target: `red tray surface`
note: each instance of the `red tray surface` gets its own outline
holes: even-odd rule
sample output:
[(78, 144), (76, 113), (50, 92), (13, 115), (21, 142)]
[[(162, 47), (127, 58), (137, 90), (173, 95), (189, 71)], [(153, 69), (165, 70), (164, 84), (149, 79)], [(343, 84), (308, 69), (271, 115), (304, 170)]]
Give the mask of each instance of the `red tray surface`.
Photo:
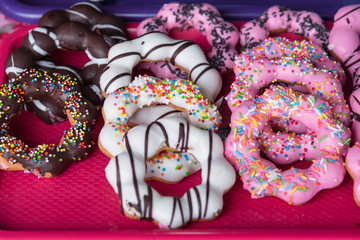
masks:
[[(0, 172), (0, 228), (6, 230), (99, 230), (103, 231), (126, 230), (154, 230), (159, 228), (151, 222), (133, 220), (121, 215), (118, 197), (106, 180), (104, 169), (109, 160), (95, 145), (94, 150), (88, 158), (81, 162), (71, 165), (69, 169), (58, 177), (50, 179), (39, 179), (32, 174), (26, 174), (22, 172)], [(206, 222), (194, 222), (188, 226), (186, 230), (207, 231), (219, 231), (225, 233), (230, 233), (234, 231), (287, 229), (306, 230), (337, 230), (354, 230), (360, 228), (360, 208), (354, 203), (352, 188), (353, 182), (348, 174), (340, 187), (320, 192), (309, 202), (300, 206), (292, 206), (275, 197), (268, 197), (261, 199), (251, 199), (250, 194), (242, 188), (242, 184), (237, 178), (236, 185), (224, 196), (225, 204), (222, 214), (217, 220)], [(14, 135), (18, 136), (31, 145), (43, 143), (57, 143), (65, 129), (69, 127), (69, 122), (51, 126), (41, 123), (33, 114), (24, 112), (11, 120), (11, 129)], [(2, 82), (6, 82), (4, 71), (4, 62), (8, 53), (19, 46), (22, 38), (26, 34), (27, 30), (35, 26), (26, 25), (7, 35), (3, 35), (0, 44), (0, 77)], [(209, 47), (204, 37), (193, 28), (185, 32), (173, 31), (171, 36), (178, 39), (189, 39), (195, 41), (206, 51)], [(194, 176), (183, 183), (171, 187), (160, 184), (155, 184), (162, 193), (166, 194), (171, 192), (180, 195), (191, 185), (200, 181), (200, 174)], [(61, 52), (55, 54), (58, 62), (64, 64), (72, 64), (79, 67), (87, 61), (84, 53), (65, 53)], [(234, 74), (224, 75), (224, 86), (221, 93), (223, 95), (229, 91), (229, 87), (234, 78)], [(223, 102), (221, 110), (224, 118), (222, 127), (227, 126), (229, 119), (229, 111)], [(128, 32), (130, 37), (134, 37), (137, 23), (128, 23)], [(103, 123), (101, 116), (94, 132), (95, 142)], [(235, 24), (239, 27), (244, 23), (236, 22)], [(288, 33), (288, 37), (299, 38)], [(246, 236), (252, 235), (246, 232)]]

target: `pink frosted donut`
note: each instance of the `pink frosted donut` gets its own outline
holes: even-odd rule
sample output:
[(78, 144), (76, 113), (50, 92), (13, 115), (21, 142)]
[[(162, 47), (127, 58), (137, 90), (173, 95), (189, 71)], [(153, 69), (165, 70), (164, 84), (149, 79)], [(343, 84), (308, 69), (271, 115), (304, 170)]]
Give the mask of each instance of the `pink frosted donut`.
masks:
[(170, 30), (175, 28), (186, 29), (190, 27), (193, 27), (206, 36), (208, 43), (212, 46), (207, 55), (210, 64), (222, 73), (227, 72), (232, 70), (234, 58), (237, 55), (236, 46), (238, 42), (239, 34), (238, 29), (231, 23), (224, 20), (218, 10), (213, 6), (207, 3), (191, 4), (182, 4), (174, 2), (176, 3), (173, 3), (164, 4), (157, 14), (154, 17), (143, 20), (138, 27), (137, 32), (138, 36), (148, 32), (157, 31), (168, 34)]
[[(234, 70), (236, 81), (232, 84), (230, 93), (226, 97), (229, 107), (232, 110), (244, 101), (256, 97), (260, 89), (265, 87), (277, 81), (283, 81), (294, 84), (306, 86), (310, 93), (320, 95), (329, 101), (331, 109), (334, 113), (336, 118), (346, 125), (350, 123), (350, 110), (346, 103), (342, 90), (342, 86), (337, 74), (332, 71), (314, 66), (320, 65), (319, 67), (325, 66), (331, 68), (331, 60), (325, 61), (325, 56), (321, 61), (316, 58), (316, 53), (309, 51), (310, 59), (302, 52), (297, 53), (293, 48), (302, 48), (300, 42), (296, 41), (290, 43), (286, 40), (281, 38), (269, 38), (258, 46), (252, 49), (242, 52), (235, 61)], [(286, 47), (278, 49), (276, 46), (280, 46), (282, 41), (287, 42)]]
[[(308, 201), (321, 190), (336, 187), (342, 182), (346, 171), (343, 162), (343, 156), (339, 153), (337, 149), (347, 148), (350, 141), (350, 130), (333, 118), (328, 102), (318, 96), (302, 94), (280, 86), (272, 86), (271, 89), (266, 89), (263, 95), (253, 99), (245, 101), (233, 111), (231, 118), (231, 131), (225, 142), (225, 155), (239, 172), (245, 189), (251, 192), (253, 198), (258, 198), (266, 196), (276, 196), (292, 204), (302, 204)], [(290, 117), (303, 123), (308, 128), (316, 131), (318, 139), (328, 142), (326, 149), (321, 149), (317, 146), (319, 156), (312, 160), (312, 165), (307, 169), (299, 169), (292, 167), (291, 169), (283, 171), (279, 169), (270, 161), (263, 158), (260, 154), (260, 150), (257, 142), (257, 138), (261, 133), (264, 127), (273, 116), (278, 117)]]
[(334, 24), (329, 37), (329, 43), (328, 48), (335, 57), (339, 58), (353, 80), (354, 88), (357, 89), (360, 83), (360, 51), (359, 53), (360, 39), (359, 37), (360, 33), (360, 5), (350, 5), (341, 8), (337, 11), (334, 17)]
[[(329, 154), (338, 154), (345, 155), (347, 148), (351, 141), (351, 138), (345, 139), (336, 135), (327, 134), (317, 138), (317, 131), (313, 129), (306, 129), (306, 133), (302, 134), (284, 131), (274, 132), (270, 125), (265, 125), (262, 129), (262, 131), (257, 139), (259, 145), (259, 149), (273, 162), (277, 164), (290, 164), (299, 160), (306, 160), (324, 157), (330, 152), (326, 149), (330, 149), (337, 152), (331, 153)], [(329, 148), (329, 146), (337, 146), (337, 148)]]
[(323, 21), (319, 15), (310, 11), (293, 11), (284, 6), (275, 5), (266, 10), (261, 16), (243, 25), (240, 31), (240, 44), (244, 50), (249, 49), (258, 45), (268, 37), (272, 33), (288, 31), (299, 35), (325, 48), (328, 43), (329, 30), (324, 26)]
[(353, 179), (354, 183), (353, 187), (353, 191), (354, 199), (357, 205), (360, 206), (360, 143), (356, 142), (353, 147), (350, 148), (346, 156), (346, 167), (350, 175)]
[(357, 88), (356, 90), (352, 92), (349, 98), (349, 103), (351, 108), (352, 114), (352, 123), (351, 127), (352, 133), (352, 139), (353, 143), (358, 142), (360, 141), (360, 88)]

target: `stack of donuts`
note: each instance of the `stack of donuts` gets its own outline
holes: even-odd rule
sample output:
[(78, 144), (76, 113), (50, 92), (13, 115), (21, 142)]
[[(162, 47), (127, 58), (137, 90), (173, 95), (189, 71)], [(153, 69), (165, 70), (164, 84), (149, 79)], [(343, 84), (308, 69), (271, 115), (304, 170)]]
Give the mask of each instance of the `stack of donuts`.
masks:
[[(110, 160), (105, 170), (107, 179), (119, 198), (122, 213), (129, 218), (152, 221), (163, 229), (181, 228), (194, 221), (211, 220), (219, 216), (223, 208), (223, 195), (233, 187), (238, 173), (245, 190), (249, 191), (252, 198), (275, 196), (293, 205), (303, 204), (311, 200), (319, 191), (340, 186), (348, 171), (354, 179), (354, 198), (360, 207), (360, 166), (358, 158), (360, 147), (360, 27), (360, 4), (340, 8), (334, 18), (334, 26), (330, 32), (319, 15), (310, 11), (294, 11), (282, 6), (272, 6), (257, 18), (244, 24), (240, 29), (224, 19), (216, 8), (209, 4), (188, 4), (174, 3), (164, 4), (155, 16), (144, 20), (138, 25), (136, 38), (128, 39), (123, 21), (114, 15), (103, 13), (95, 4), (80, 2), (65, 10), (53, 10), (44, 14), (36, 27), (27, 33), (20, 46), (7, 57), (5, 67), (8, 82), (0, 87), (0, 118), (2, 130), (0, 136), (0, 166), (5, 171), (29, 171), (40, 177), (55, 177), (67, 169), (71, 163), (84, 159), (93, 147), (92, 132), (100, 114), (105, 122), (98, 136), (98, 149)], [(9, 122), (12, 116), (19, 113), (22, 109), (33, 112), (46, 124), (56, 124), (68, 119), (71, 125), (58, 144), (43, 144), (33, 148), (9, 133)], [(178, 183), (201, 169), (201, 184), (191, 188), (181, 197), (161, 195), (145, 181), (156, 180), (169, 184)], [(56, 65), (50, 54), (57, 49), (72, 51), (84, 51), (89, 60), (82, 68)], [(204, 35), (211, 48), (206, 54), (195, 42), (184, 39), (174, 39), (169, 36), (172, 29), (188, 30), (191, 26)], [(225, 98), (227, 105), (221, 105), (224, 96), (218, 95), (223, 88), (223, 76), (228, 75), (235, 76)], [(221, 129), (222, 113), (231, 112), (230, 125)], [(310, 162), (307, 168), (292, 167), (283, 170), (282, 165), (291, 165), (298, 161)], [(278, 35), (281, 31), (299, 35), (302, 40), (292, 40)], [(355, 88), (349, 97), (344, 90), (350, 83)], [(216, 133), (230, 131), (223, 139)], [(143, 69), (150, 73), (138, 75)]]

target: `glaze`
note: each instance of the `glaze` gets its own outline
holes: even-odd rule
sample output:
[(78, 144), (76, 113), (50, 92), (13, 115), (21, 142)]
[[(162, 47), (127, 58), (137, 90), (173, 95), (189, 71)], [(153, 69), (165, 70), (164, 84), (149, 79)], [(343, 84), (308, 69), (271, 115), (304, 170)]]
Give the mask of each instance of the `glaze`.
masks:
[[(231, 117), (231, 131), (225, 142), (225, 156), (234, 166), (239, 173), (245, 189), (249, 191), (254, 199), (269, 196), (276, 196), (291, 204), (302, 204), (310, 200), (321, 190), (335, 187), (342, 183), (346, 170), (344, 166), (342, 153), (346, 152), (351, 140), (351, 134), (350, 130), (333, 118), (328, 102), (318, 96), (302, 94), (279, 86), (275, 86), (265, 90), (264, 95), (245, 101), (234, 110)], [(318, 141), (326, 141), (324, 150), (316, 146), (318, 155), (312, 161), (312, 165), (306, 169), (293, 168), (283, 171), (278, 168), (271, 161), (264, 159), (260, 153), (256, 138), (260, 135), (264, 127), (273, 116), (290, 117), (301, 122), (310, 129), (316, 131)]]
[[(189, 124), (186, 120), (178, 118), (164, 118), (147, 125), (140, 125), (129, 130), (125, 136), (126, 147), (122, 153), (111, 159), (105, 170), (107, 179), (119, 197), (122, 213), (131, 218), (152, 221), (162, 228), (170, 229), (182, 227), (193, 221), (202, 220), (212, 220), (219, 215), (223, 207), (223, 194), (229, 190), (235, 182), (235, 172), (223, 156), (223, 144), (220, 138), (211, 131), (203, 130)], [(149, 157), (156, 154), (161, 148), (170, 148), (193, 154), (201, 165), (201, 173), (202, 181), (200, 185), (191, 188), (182, 197), (162, 196), (144, 181), (144, 177), (147, 171), (144, 161)]]
[(265, 11), (262, 15), (255, 19), (244, 24), (240, 30), (240, 43), (243, 50), (247, 50), (258, 45), (267, 38), (272, 33), (282, 32), (287, 31), (301, 36), (321, 46), (326, 49), (328, 43), (329, 31), (324, 25), (323, 21), (319, 15), (310, 11), (293, 11), (284, 6), (274, 5)]
[(237, 55), (236, 46), (238, 42), (239, 34), (238, 29), (231, 23), (224, 20), (218, 10), (213, 6), (207, 3), (189, 4), (183, 4), (175, 2), (164, 4), (155, 16), (144, 20), (140, 23), (137, 29), (138, 37), (145, 33), (158, 31), (167, 34), (173, 29), (188, 29), (189, 27), (193, 27), (206, 37), (207, 40), (211, 47), (207, 55), (209, 63), (217, 69), (221, 73), (232, 71), (234, 58)]
[[(76, 80), (72, 79), (65, 75), (61, 75), (56, 73), (49, 74), (43, 71), (33, 69), (29, 69), (20, 74), (14, 82), (2, 85), (0, 95), (1, 106), (0, 119), (1, 123), (0, 146), (0, 160), (5, 167), (3, 169), (8, 171), (15, 170), (26, 170), (43, 177), (51, 177), (56, 176), (66, 169), (73, 162), (81, 160), (87, 156), (89, 150), (93, 144), (91, 133), (97, 119), (97, 112), (95, 107), (83, 97), (79, 90)], [(34, 147), (30, 147), (22, 141), (9, 134), (9, 121), (12, 115), (19, 114), (25, 102), (42, 99), (45, 98), (50, 98), (56, 103), (60, 105), (67, 114), (71, 124), (70, 129), (66, 130), (59, 144), (44, 144)]]
[[(269, 38), (258, 46), (252, 49), (242, 52), (235, 61), (234, 70), (236, 80), (231, 86), (231, 90), (226, 98), (229, 108), (232, 110), (244, 101), (258, 96), (259, 89), (263, 88), (276, 81), (283, 81), (294, 84), (306, 86), (310, 93), (320, 95), (329, 101), (331, 109), (335, 113), (335, 117), (347, 126), (350, 122), (350, 109), (346, 103), (340, 82), (336, 71), (315, 67), (311, 60), (307, 58), (302, 54), (298, 54), (292, 51), (292, 44), (285, 46), (289, 46), (290, 51), (282, 50), (277, 54), (277, 50), (272, 50), (273, 46), (288, 40), (279, 38)], [(295, 41), (291, 43), (297, 46), (299, 42)]]
[(109, 50), (108, 59), (108, 64), (104, 69), (104, 71), (100, 78), (100, 87), (103, 92), (109, 94), (123, 87), (128, 86), (132, 79), (132, 72), (134, 67), (141, 61), (159, 61), (168, 60), (173, 64), (175, 64), (188, 72), (189, 76), (193, 83), (199, 86), (202, 94), (211, 101), (214, 101), (220, 90), (222, 85), (222, 80), (220, 75), (207, 61), (205, 56), (200, 47), (193, 42), (185, 40), (175, 40), (162, 33), (156, 32), (152, 32), (143, 35), (130, 41), (119, 43), (115, 45)]
[[(221, 117), (216, 106), (202, 96), (197, 86), (190, 81), (179, 79), (168, 79), (164, 80), (155, 78), (150, 76), (139, 76), (134, 79), (128, 87), (118, 90), (111, 94), (105, 99), (103, 107), (103, 114), (105, 121), (104, 126), (99, 135), (99, 143), (103, 151), (107, 156), (112, 157), (122, 152), (124, 141), (123, 136), (129, 130), (128, 122), (131, 121), (133, 114), (146, 106), (145, 112), (146, 118), (136, 117), (134, 123), (148, 123), (157, 119), (167, 117), (170, 113), (173, 117), (175, 113), (179, 117), (179, 110), (185, 112), (185, 115), (194, 126), (211, 130), (217, 130), (221, 121)], [(166, 108), (159, 111), (149, 106), (158, 105), (170, 105), (173, 109)], [(154, 110), (155, 114), (148, 114), (150, 110)], [(182, 113), (180, 117), (185, 118)]]

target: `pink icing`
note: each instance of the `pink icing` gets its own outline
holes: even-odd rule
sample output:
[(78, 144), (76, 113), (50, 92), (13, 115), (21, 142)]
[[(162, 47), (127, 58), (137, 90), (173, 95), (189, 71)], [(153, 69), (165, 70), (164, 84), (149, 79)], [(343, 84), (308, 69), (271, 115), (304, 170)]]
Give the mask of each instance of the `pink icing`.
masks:
[(284, 30), (290, 32), (300, 35), (308, 39), (321, 46), (326, 47), (328, 40), (329, 30), (324, 26), (323, 21), (319, 15), (313, 12), (307, 11), (293, 11), (287, 8), (287, 7), (275, 5), (266, 10), (261, 16), (243, 25), (243, 26), (240, 30), (240, 43), (243, 49), (249, 49), (259, 44), (267, 38), (270, 34), (272, 32), (280, 30)]
[[(319, 132), (324, 129), (306, 129), (307, 133), (300, 134), (283, 131), (277, 132), (275, 133), (269, 125), (265, 125), (262, 129), (262, 131), (257, 139), (259, 148), (273, 163), (280, 164), (290, 164), (300, 160), (306, 160), (324, 157), (330, 153), (333, 154), (338, 154), (345, 155), (350, 139), (347, 145), (343, 145), (344, 139), (338, 135), (324, 134), (327, 131)], [(327, 151), (321, 151), (326, 149)], [(335, 151), (337, 152), (330, 152)]]
[[(337, 147), (344, 145), (345, 150), (350, 141), (350, 130), (330, 117), (331, 113), (328, 102), (318, 96), (302, 94), (279, 86), (272, 86), (271, 89), (266, 89), (263, 95), (253, 99), (245, 101), (234, 110), (231, 117), (231, 131), (225, 142), (225, 156), (239, 172), (245, 189), (251, 192), (253, 198), (257, 198), (267, 196), (276, 196), (292, 204), (302, 204), (308, 201), (318, 192), (324, 189), (332, 188), (338, 186), (342, 181), (346, 172), (343, 163), (343, 156), (338, 152)], [(273, 116), (278, 117), (290, 117), (303, 122), (310, 129), (316, 130), (319, 137), (325, 136), (338, 138), (338, 143), (330, 145), (325, 150), (321, 149), (317, 146), (319, 156), (312, 160), (312, 165), (307, 169), (298, 169), (293, 167), (290, 169), (283, 171), (279, 169), (270, 161), (263, 158), (260, 154), (260, 150), (257, 143), (257, 138), (261, 133), (263, 128)]]
[(352, 77), (355, 88), (358, 88), (360, 77), (360, 55), (359, 50), (360, 40), (359, 36), (360, 32), (360, 5), (350, 5), (339, 9), (336, 13), (334, 17), (334, 25), (330, 33), (329, 39), (329, 43), (328, 47), (331, 52), (338, 58), (343, 62), (345, 68), (349, 73)]
[[(186, 29), (190, 27), (193, 27), (206, 36), (208, 43), (212, 46), (207, 56), (211, 65), (215, 67), (221, 72), (226, 72), (232, 70), (234, 58), (237, 54), (236, 47), (238, 41), (239, 35), (238, 29), (232, 23), (225, 21), (215, 7), (207, 3), (193, 4), (167, 3), (169, 4), (164, 4), (155, 17), (143, 20), (138, 27), (137, 34), (139, 36), (145, 33), (153, 31), (159, 31), (168, 34), (170, 30), (175, 28)], [(158, 72), (159, 66), (153, 66), (152, 68), (154, 72)]]
[(7, 165), (1, 162), (0, 163), (0, 169), (3, 169), (4, 170), (9, 168)]
[(359, 142), (360, 140), (360, 96), (360, 88), (359, 88), (351, 93), (349, 100), (349, 103), (351, 107), (351, 109), (353, 113), (352, 126), (351, 125), (352, 135), (352, 141), (355, 142)]
[(354, 196), (355, 201), (360, 207), (360, 156), (360, 143), (358, 142), (351, 148), (350, 148), (346, 157), (346, 165), (347, 169), (352, 177), (354, 181), (354, 188), (353, 186)]
[[(350, 110), (345, 101), (341, 83), (339, 80), (338, 75), (326, 69), (314, 67), (320, 65), (319, 67), (325, 66), (331, 68), (330, 65), (325, 64), (325, 60), (317, 61), (317, 52), (309, 52), (305, 55), (303, 51), (293, 51), (293, 47), (301, 49), (307, 44), (299, 41), (291, 42), (285, 39), (279, 38), (269, 38), (257, 47), (241, 53), (235, 61), (234, 70), (236, 79), (232, 85), (230, 93), (226, 97), (230, 109), (233, 110), (244, 101), (253, 98), (258, 95), (259, 89), (263, 88), (274, 82), (279, 80), (298, 85), (305, 85), (310, 93), (320, 95), (330, 102), (330, 106), (334, 113), (336, 118), (346, 125), (350, 123)], [(316, 59), (315, 62), (308, 59)], [(331, 64), (331, 60), (328, 60), (328, 64)], [(310, 58), (305, 57), (309, 54)]]

